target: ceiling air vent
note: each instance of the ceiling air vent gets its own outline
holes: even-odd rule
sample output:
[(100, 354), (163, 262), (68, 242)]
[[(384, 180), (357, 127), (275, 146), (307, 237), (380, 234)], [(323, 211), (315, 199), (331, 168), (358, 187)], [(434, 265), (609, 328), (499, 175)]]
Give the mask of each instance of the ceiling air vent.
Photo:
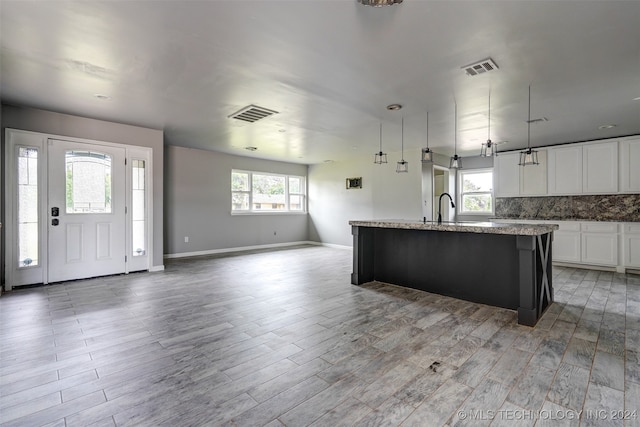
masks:
[(250, 105), (243, 108), (227, 117), (233, 118), (247, 122), (252, 123), (278, 113), (277, 111), (272, 110), (254, 105)]
[(488, 58), (481, 61), (462, 67), (465, 71), (468, 76), (474, 76), (486, 73), (495, 70), (499, 68), (495, 62), (490, 58)]

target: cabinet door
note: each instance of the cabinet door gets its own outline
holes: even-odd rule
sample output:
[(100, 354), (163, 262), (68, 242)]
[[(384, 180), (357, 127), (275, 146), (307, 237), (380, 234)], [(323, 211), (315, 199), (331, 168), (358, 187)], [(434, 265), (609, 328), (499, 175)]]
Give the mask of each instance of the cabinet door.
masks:
[(601, 143), (587, 144), (582, 147), (583, 151), (583, 193), (589, 193), (609, 194), (618, 192), (618, 141), (610, 141)]
[(494, 173), (495, 191), (496, 197), (510, 197), (519, 196), (519, 188), (520, 170), (522, 167), (518, 165), (519, 159), (519, 153), (504, 153), (499, 155), (494, 160)]
[(640, 192), (640, 167), (637, 166), (640, 165), (640, 138), (622, 140), (620, 143), (620, 182), (621, 186), (620, 190), (623, 192)]
[(625, 255), (624, 266), (627, 267), (640, 268), (640, 234), (633, 235), (624, 235), (624, 245)]
[(582, 146), (570, 147), (550, 148), (548, 151), (548, 174), (549, 194), (558, 195), (582, 194), (583, 157), (582, 152)]
[(547, 195), (547, 150), (538, 150), (538, 157), (539, 165), (520, 167), (520, 195)]
[(581, 246), (580, 231), (554, 231), (553, 250), (552, 255), (553, 261), (570, 262), (579, 263), (581, 259), (581, 252), (580, 248)]
[(640, 223), (634, 223), (630, 224), (625, 224), (623, 227), (624, 232), (623, 241), (624, 258), (623, 263), (625, 267), (640, 268)]
[(603, 233), (596, 233), (582, 232), (582, 262), (588, 264), (592, 264), (612, 266), (616, 266), (618, 263), (618, 258), (617, 253), (618, 243), (617, 234)]

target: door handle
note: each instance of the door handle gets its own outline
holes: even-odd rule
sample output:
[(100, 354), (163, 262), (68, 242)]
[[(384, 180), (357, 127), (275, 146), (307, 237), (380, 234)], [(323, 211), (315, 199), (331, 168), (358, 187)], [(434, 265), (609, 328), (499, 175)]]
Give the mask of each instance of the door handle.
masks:
[(51, 220), (53, 221), (51, 222), (52, 226), (58, 226), (59, 224), (59, 219), (55, 218)]

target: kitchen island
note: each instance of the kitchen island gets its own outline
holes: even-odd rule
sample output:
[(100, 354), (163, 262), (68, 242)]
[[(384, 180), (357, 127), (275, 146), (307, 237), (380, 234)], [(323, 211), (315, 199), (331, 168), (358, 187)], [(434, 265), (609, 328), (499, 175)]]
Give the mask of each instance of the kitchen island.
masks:
[(460, 222), (439, 224), (427, 221), (389, 220), (351, 221), (353, 238), (353, 263), (352, 284), (358, 285), (373, 281), (378, 281), (403, 286), (483, 304), (516, 310), (519, 324), (533, 326), (553, 300), (551, 243), (554, 231), (559, 227), (554, 224), (505, 224), (489, 222)]

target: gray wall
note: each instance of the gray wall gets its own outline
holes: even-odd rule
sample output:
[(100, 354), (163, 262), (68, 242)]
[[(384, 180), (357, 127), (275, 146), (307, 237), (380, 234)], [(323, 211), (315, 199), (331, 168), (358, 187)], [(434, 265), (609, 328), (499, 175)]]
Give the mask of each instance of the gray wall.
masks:
[[(271, 161), (231, 155), (215, 152), (171, 146), (165, 148), (165, 253), (171, 255), (254, 246), (280, 244), (309, 240), (308, 225), (308, 215), (283, 213), (252, 215), (231, 215), (231, 169), (237, 169), (303, 176), (307, 176), (307, 166), (303, 165)], [(189, 236), (189, 243), (184, 242), (184, 236)]]
[[(66, 136), (152, 148), (153, 176), (153, 219), (154, 223), (153, 236), (154, 241), (153, 248), (154, 254), (152, 262), (154, 267), (163, 266), (163, 206), (164, 202), (163, 179), (163, 131), (74, 116), (36, 109), (6, 105), (2, 105), (2, 151), (4, 156), (4, 146), (5, 128), (11, 128), (62, 136)], [(1, 215), (4, 221), (4, 205)], [(1, 198), (4, 204), (4, 193)]]
[[(373, 164), (374, 153), (342, 162), (326, 163), (309, 166), (309, 183), (310, 239), (324, 243), (346, 246), (352, 246), (351, 228), (348, 224), (349, 220), (388, 219), (412, 219), (417, 220), (422, 218), (422, 169), (419, 150), (405, 150), (404, 157), (409, 163), (409, 173), (396, 174), (396, 163), (401, 157), (401, 153), (388, 153), (389, 163), (381, 165)], [(363, 177), (363, 189), (346, 189), (346, 178)]]

